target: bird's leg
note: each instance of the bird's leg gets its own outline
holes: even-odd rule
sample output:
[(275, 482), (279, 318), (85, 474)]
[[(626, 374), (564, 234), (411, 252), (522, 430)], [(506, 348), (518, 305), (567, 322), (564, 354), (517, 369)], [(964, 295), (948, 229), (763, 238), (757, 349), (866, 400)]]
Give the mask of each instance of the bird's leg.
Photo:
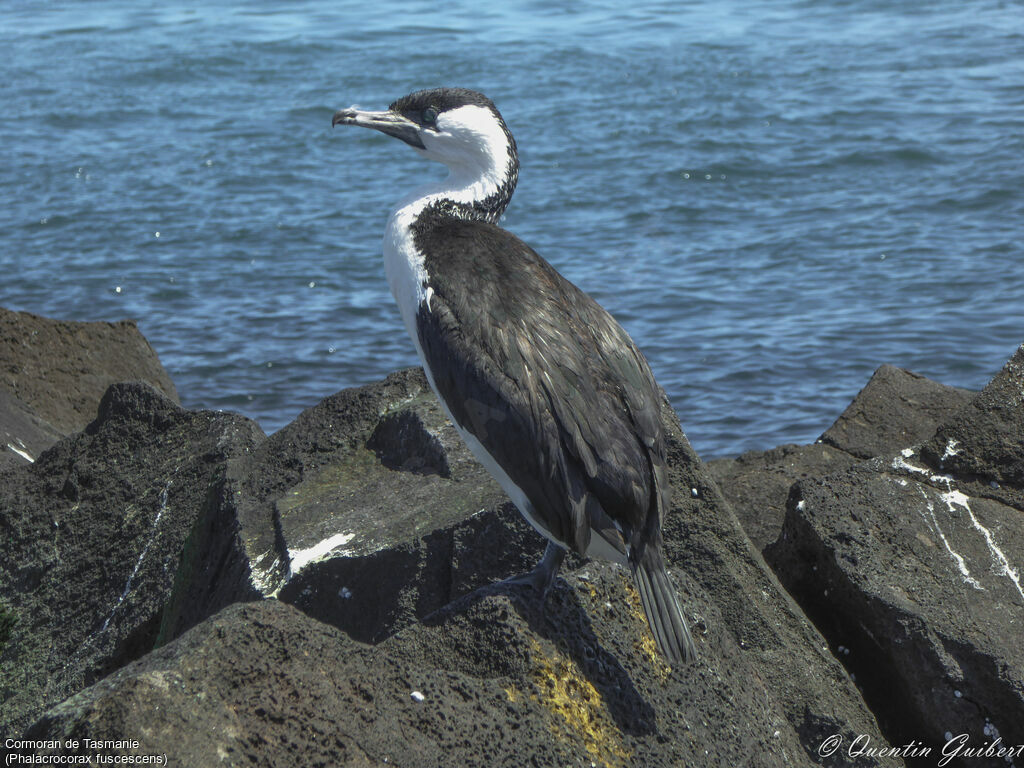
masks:
[(553, 543), (549, 542), (542, 558), (538, 564), (529, 572), (503, 580), (502, 584), (528, 585), (545, 596), (554, 580), (566, 553), (565, 549)]

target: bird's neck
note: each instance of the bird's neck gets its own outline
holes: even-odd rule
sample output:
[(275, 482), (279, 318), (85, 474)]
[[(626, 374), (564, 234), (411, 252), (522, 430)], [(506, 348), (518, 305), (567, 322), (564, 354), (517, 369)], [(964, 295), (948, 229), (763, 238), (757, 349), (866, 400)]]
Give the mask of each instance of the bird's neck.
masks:
[(401, 201), (390, 216), (384, 239), (385, 273), (407, 329), (419, 347), (414, 323), (420, 302), (425, 298), (429, 282), (424, 255), (416, 246), (416, 228), (435, 216), (448, 216), (496, 223), (510, 201), (518, 176), (518, 163), (513, 142), (506, 151), (488, 153), (483, 163), (479, 157), (472, 165), (450, 165), (446, 179), (425, 185)]
[(503, 158), (497, 154), (487, 156), (470, 165), (450, 165), (448, 176), (443, 180), (428, 184), (418, 189), (400, 203), (395, 212), (413, 213), (413, 220), (429, 209), (440, 214), (495, 223), (499, 220), (509, 203), (515, 188), (518, 176), (518, 164), (513, 150)]

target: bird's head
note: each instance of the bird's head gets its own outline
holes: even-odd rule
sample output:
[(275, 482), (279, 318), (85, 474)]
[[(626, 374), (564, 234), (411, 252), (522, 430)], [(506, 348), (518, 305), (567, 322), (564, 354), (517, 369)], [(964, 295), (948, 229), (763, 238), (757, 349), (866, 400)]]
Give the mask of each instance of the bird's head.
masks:
[(397, 100), (386, 111), (371, 111), (353, 107), (340, 110), (333, 115), (332, 125), (352, 125), (370, 128), (400, 139), (418, 150), (423, 157), (443, 163), (455, 172), (477, 175), (506, 174), (510, 166), (517, 165), (515, 142), (499, 112), (491, 100), (479, 92), (458, 88), (440, 88), (414, 92)]

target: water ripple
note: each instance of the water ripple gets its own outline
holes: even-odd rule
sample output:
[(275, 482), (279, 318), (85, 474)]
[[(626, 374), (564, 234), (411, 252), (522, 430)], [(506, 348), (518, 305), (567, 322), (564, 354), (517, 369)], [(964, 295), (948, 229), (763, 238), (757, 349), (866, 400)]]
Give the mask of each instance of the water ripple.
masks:
[(173, 376), (187, 406), (239, 409), (272, 431), (335, 390), (376, 379), (415, 360), (381, 275), (380, 240), (388, 209), (410, 186), (441, 173), (383, 137), (330, 131), (330, 114), (351, 103), (382, 107), (409, 89), (445, 83), (481, 88), (496, 99), (518, 139), (524, 168), (506, 224), (615, 313), (643, 347), (698, 450), (707, 457), (817, 437), (882, 362), (903, 365), (950, 384), (980, 388), (1024, 338), (1024, 267), (1019, 224), (1024, 213), (1024, 66), (1015, 8), (991, 1), (904, 6), (876, 1), (770, 0), (623, 5), (606, 0), (554, 5), (533, 0), (499, 6), (327, 3), (186, 7), (174, 3), (36, 4), (15, 0), (0, 7), (0, 40), (8, 54), (0, 132), (4, 163), (0, 178), (0, 305), (79, 320), (135, 317)]

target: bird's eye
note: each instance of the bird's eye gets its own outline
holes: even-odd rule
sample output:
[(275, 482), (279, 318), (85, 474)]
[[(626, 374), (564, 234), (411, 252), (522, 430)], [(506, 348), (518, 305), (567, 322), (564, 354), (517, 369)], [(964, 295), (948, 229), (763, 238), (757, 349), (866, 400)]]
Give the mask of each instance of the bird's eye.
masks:
[(438, 111), (433, 107), (429, 107), (423, 111), (423, 121), (426, 123), (434, 123), (438, 116)]

